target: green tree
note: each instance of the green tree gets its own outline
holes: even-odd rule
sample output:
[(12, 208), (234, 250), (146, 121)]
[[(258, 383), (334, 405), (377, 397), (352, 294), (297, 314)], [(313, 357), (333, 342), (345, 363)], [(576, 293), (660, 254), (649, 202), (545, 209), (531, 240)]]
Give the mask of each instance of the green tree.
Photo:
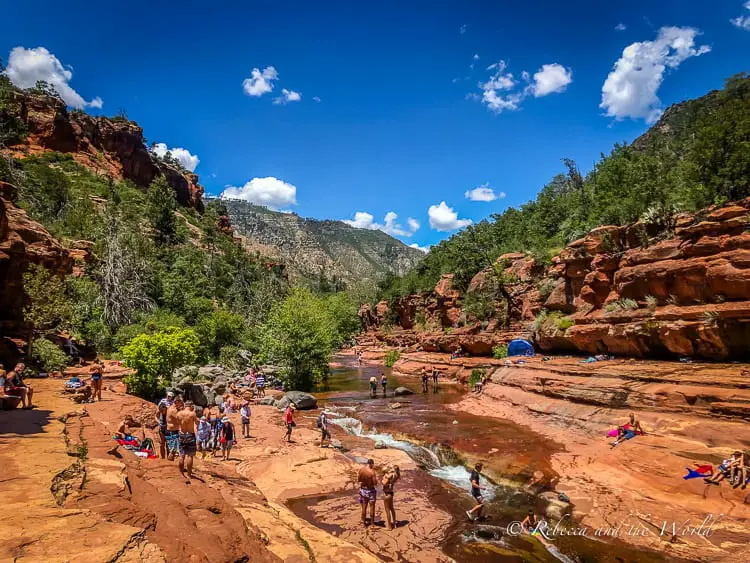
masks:
[(176, 209), (176, 200), (174, 190), (167, 184), (166, 180), (163, 176), (159, 176), (150, 186), (147, 193), (148, 199), (148, 204), (147, 213), (149, 221), (154, 232), (154, 239), (158, 245), (167, 245), (177, 243), (177, 226), (175, 213)]
[(262, 329), (262, 353), (273, 362), (277, 362), (284, 366), (287, 388), (305, 391), (311, 390), (315, 384), (327, 376), (329, 360), (333, 351), (336, 334), (335, 323), (325, 306), (325, 302), (307, 289), (296, 288), (282, 301), (275, 305)]
[(26, 298), (26, 303), (23, 310), (25, 320), (30, 330), (29, 346), (28, 353), (32, 355), (34, 341), (67, 327), (71, 317), (71, 305), (70, 300), (65, 291), (65, 284), (63, 279), (54, 275), (44, 267), (36, 265), (31, 265), (28, 271), (23, 275)]
[(343, 292), (339, 292), (326, 297), (324, 301), (324, 306), (331, 317), (334, 331), (333, 344), (336, 348), (340, 347), (359, 331), (361, 325), (358, 315), (358, 309), (350, 295)]
[(153, 398), (170, 378), (175, 368), (196, 362), (200, 342), (194, 331), (190, 329), (180, 329), (172, 327), (164, 331), (148, 334), (138, 335), (122, 348), (121, 353), (125, 365), (133, 369), (134, 373), (128, 376), (124, 380), (130, 392), (145, 398)]
[(237, 346), (241, 342), (244, 329), (244, 318), (240, 315), (224, 309), (217, 309), (197, 322), (195, 329), (201, 344), (201, 348), (206, 359), (217, 359), (222, 348), (229, 346)]

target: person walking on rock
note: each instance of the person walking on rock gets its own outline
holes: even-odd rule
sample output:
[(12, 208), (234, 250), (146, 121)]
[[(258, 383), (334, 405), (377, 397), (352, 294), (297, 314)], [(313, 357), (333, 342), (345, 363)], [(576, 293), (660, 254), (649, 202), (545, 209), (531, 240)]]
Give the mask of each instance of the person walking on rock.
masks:
[(370, 519), (369, 524), (374, 524), (375, 518), (375, 506), (377, 498), (377, 475), (374, 469), (374, 460), (368, 459), (367, 464), (360, 468), (357, 479), (359, 486), (359, 501), (361, 505), (361, 516), (364, 527), (368, 527), (367, 512), (368, 505), (370, 507)]
[(198, 452), (200, 450), (202, 459), (206, 459), (207, 455), (211, 450), (211, 426), (204, 414), (199, 421), (197, 427), (197, 432)]
[(384, 371), (381, 375), (380, 383), (381, 383), (383, 395), (384, 399), (386, 397), (387, 389), (387, 377)]
[(220, 442), (222, 450), (222, 461), (229, 461), (232, 447), (236, 442), (235, 439), (235, 429), (233, 424), (227, 416), (224, 416), (222, 421)]
[(439, 376), (437, 368), (434, 365), (432, 369), (433, 388), (433, 392), (437, 394), (438, 388), (438, 376)]
[(101, 393), (102, 393), (103, 375), (104, 366), (98, 361), (96, 361), (90, 370), (91, 376), (92, 399), (97, 399), (97, 397), (100, 402), (102, 400)]
[(369, 383), (370, 397), (372, 398), (376, 398), (377, 394), (377, 380), (375, 376), (374, 375), (369, 378)]
[(251, 410), (249, 405), (249, 401), (245, 400), (240, 409), (240, 413), (242, 426), (242, 434), (244, 438), (250, 438), (250, 422)]
[(398, 523), (396, 516), (394, 505), (394, 485), (400, 478), (400, 469), (398, 465), (394, 465), (393, 467), (387, 470), (382, 479), (383, 495), (385, 514), (387, 526), (387, 529), (392, 530)]
[(427, 393), (428, 391), (428, 387), (429, 377), (425, 368), (422, 368), (421, 375), (422, 383), (422, 387), (423, 393)]
[(481, 517), (484, 506), (484, 502), (481, 493), (485, 488), (480, 485), (480, 481), (481, 471), (483, 467), (482, 463), (477, 463), (470, 475), (471, 489), (471, 496), (475, 499), (476, 503), (475, 507), (468, 511), (467, 514), (470, 520), (474, 521)]
[(255, 380), (256, 384), (257, 396), (260, 397), (265, 397), (265, 378), (263, 372), (259, 369), (256, 375), (256, 379)]
[(197, 418), (192, 401), (188, 401), (183, 409), (177, 415), (179, 435), (178, 433), (179, 447), (179, 469), (186, 483), (190, 484), (192, 476), (192, 470), (194, 459), (197, 449), (196, 431), (197, 423)]
[(167, 410), (166, 417), (166, 434), (165, 434), (167, 449), (167, 457), (171, 462), (179, 451), (179, 421), (178, 416), (184, 405), (182, 397), (178, 396)]
[(287, 442), (291, 443), (291, 439), (292, 431), (296, 424), (293, 418), (293, 411), (296, 410), (296, 406), (290, 402), (285, 411), (284, 418), (287, 428), (287, 430), (284, 438)]
[(331, 435), (329, 430), (327, 416), (323, 410), (317, 420), (317, 425), (321, 432), (321, 436), (320, 447), (324, 447), (324, 442), (327, 440), (330, 446)]

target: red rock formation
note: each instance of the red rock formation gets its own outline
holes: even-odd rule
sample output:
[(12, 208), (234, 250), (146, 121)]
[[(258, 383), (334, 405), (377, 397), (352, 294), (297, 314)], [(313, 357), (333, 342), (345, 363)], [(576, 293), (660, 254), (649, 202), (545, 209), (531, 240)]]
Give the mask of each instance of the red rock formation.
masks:
[(178, 203), (203, 211), (203, 188), (198, 182), (198, 176), (190, 172), (180, 171), (161, 161), (152, 157), (145, 143), (142, 129), (136, 123), (123, 119), (112, 119), (105, 117), (95, 117), (79, 111), (68, 111), (63, 101), (49, 96), (23, 93), (18, 95), (19, 116), (26, 124), (28, 135), (23, 144), (11, 147), (11, 152), (18, 157), (50, 151), (56, 151), (71, 154), (76, 161), (97, 173), (119, 179), (124, 178), (145, 189), (158, 176), (163, 175), (175, 192)]
[[(55, 274), (66, 275), (73, 272), (74, 258), (69, 251), (61, 246), (43, 226), (28, 218), (27, 214), (12, 203), (15, 193), (14, 186), (0, 181), (0, 289), (0, 324), (15, 324), (22, 320), (23, 293), (23, 273), (27, 271), (29, 265), (34, 264), (43, 266)], [(80, 250), (78, 256), (85, 261)]]
[[(489, 355), (494, 345), (518, 336), (534, 337), (541, 350), (575, 350), (588, 354), (606, 353), (634, 356), (688, 356), (723, 359), (747, 356), (750, 337), (750, 198), (721, 207), (711, 207), (695, 215), (678, 215), (674, 235), (668, 238), (640, 222), (629, 226), (602, 226), (567, 246), (546, 270), (537, 267), (531, 257), (523, 254), (501, 255), (494, 267), (479, 272), (469, 283), (468, 291), (486, 295), (495, 301), (495, 317), (463, 342), (455, 334), (415, 333), (408, 340), (428, 351), (451, 351), (459, 347), (468, 354)], [(431, 294), (409, 296), (390, 305), (405, 330), (415, 329), (415, 319), (420, 315), (437, 327), (454, 327), (472, 321), (460, 310), (462, 298), (452, 285), (452, 275), (445, 274)], [(561, 316), (551, 316), (534, 328), (532, 323), (544, 308)], [(380, 303), (377, 312), (378, 319), (389, 308), (387, 303)], [(402, 338), (394, 333), (389, 340)]]

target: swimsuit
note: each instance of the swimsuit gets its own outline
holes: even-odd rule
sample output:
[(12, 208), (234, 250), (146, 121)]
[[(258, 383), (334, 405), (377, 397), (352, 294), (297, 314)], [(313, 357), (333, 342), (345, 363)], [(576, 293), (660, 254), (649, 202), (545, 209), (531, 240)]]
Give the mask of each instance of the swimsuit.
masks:
[(365, 501), (370, 502), (375, 502), (377, 497), (377, 491), (375, 487), (360, 487), (359, 492), (359, 502), (364, 503)]
[(191, 456), (195, 455), (197, 448), (196, 439), (196, 435), (192, 432), (182, 433), (184, 432), (178, 432), (179, 448), (179, 452), (182, 457), (186, 455)]
[(167, 448), (169, 452), (179, 452), (179, 435), (178, 431), (165, 430), (165, 436), (166, 440)]

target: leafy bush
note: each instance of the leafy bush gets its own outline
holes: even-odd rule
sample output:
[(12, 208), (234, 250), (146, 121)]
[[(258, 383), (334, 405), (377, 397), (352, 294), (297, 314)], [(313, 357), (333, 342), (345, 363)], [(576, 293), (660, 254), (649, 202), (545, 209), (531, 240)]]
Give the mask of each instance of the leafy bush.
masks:
[(68, 357), (60, 347), (44, 338), (40, 338), (31, 344), (31, 357), (38, 366), (43, 370), (47, 372), (58, 371), (62, 371), (67, 364)]
[(485, 377), (487, 373), (485, 369), (474, 368), (471, 373), (468, 382), (469, 386), (473, 388), (479, 382)]
[(541, 281), (537, 287), (539, 293), (542, 300), (546, 301), (546, 300), (555, 288), (556, 284), (556, 280), (550, 279), (546, 279)]
[(245, 326), (244, 319), (241, 315), (222, 309), (218, 309), (199, 320), (195, 327), (195, 331), (201, 344), (201, 351), (204, 361), (218, 358), (222, 348), (229, 346), (235, 346), (240, 343)]
[(391, 350), (386, 353), (384, 360), (384, 365), (390, 368), (399, 360), (400, 356), (400, 351), (396, 350)]
[(238, 346), (223, 346), (220, 351), (218, 358), (219, 364), (233, 370), (239, 370), (245, 367), (243, 362), (239, 354), (241, 350)]
[(473, 317), (477, 320), (482, 321), (488, 320), (491, 316), (494, 310), (494, 304), (492, 299), (487, 296), (475, 291), (471, 291), (466, 294), (463, 303), (463, 309), (469, 316)]
[(503, 345), (498, 345), (494, 346), (492, 350), (493, 354), (493, 358), (498, 359), (506, 358), (508, 354), (508, 348), (506, 344), (501, 344)]
[(557, 319), (557, 326), (558, 330), (563, 331), (563, 332), (574, 325), (576, 321), (574, 321), (568, 317), (561, 317)]
[(610, 303), (605, 306), (605, 311), (610, 312), (630, 310), (638, 309), (638, 304), (635, 300), (628, 298), (624, 298)]
[(648, 309), (653, 310), (658, 306), (658, 300), (655, 296), (651, 295), (647, 295), (646, 298), (647, 305)]
[(573, 320), (565, 316), (561, 311), (550, 311), (543, 309), (536, 318), (533, 325), (534, 330), (538, 335), (553, 336), (560, 332), (564, 332), (569, 328), (575, 324)]
[(125, 365), (136, 371), (132, 374), (123, 379), (128, 386), (129, 392), (145, 398), (151, 398), (155, 396), (170, 378), (175, 368), (196, 362), (200, 343), (194, 331), (190, 329), (181, 329), (173, 327), (151, 334), (141, 334), (132, 339), (121, 351), (121, 356)]

